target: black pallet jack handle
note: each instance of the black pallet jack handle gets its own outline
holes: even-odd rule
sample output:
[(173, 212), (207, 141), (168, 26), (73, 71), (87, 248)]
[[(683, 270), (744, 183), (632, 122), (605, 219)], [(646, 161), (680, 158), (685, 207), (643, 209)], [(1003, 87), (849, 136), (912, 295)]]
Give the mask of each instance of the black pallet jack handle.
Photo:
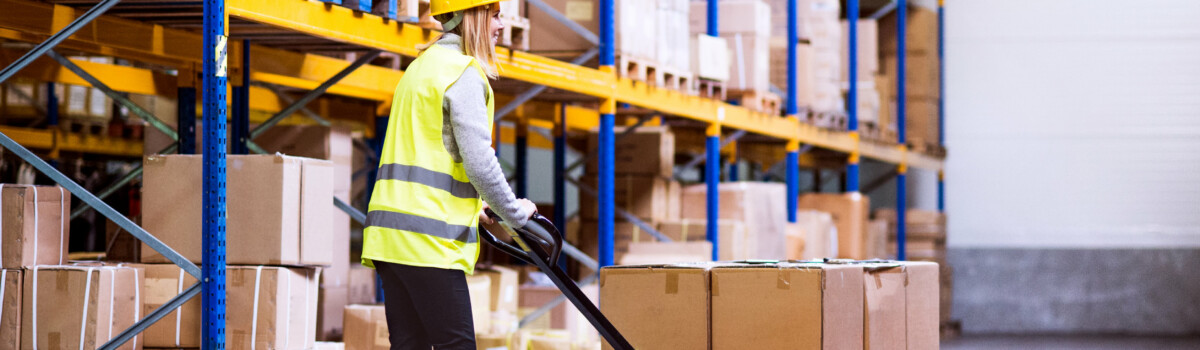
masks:
[[(634, 349), (629, 343), (558, 265), (559, 258), (563, 243), (562, 236), (554, 224), (542, 215), (535, 213), (524, 228), (515, 228), (502, 223), (517, 246), (510, 244), (499, 239), (481, 225), (479, 232), (483, 240), (500, 250), (523, 261), (535, 265), (549, 277), (569, 301), (574, 305), (613, 348), (619, 350)], [(501, 218), (488, 208), (485, 214), (500, 224)]]

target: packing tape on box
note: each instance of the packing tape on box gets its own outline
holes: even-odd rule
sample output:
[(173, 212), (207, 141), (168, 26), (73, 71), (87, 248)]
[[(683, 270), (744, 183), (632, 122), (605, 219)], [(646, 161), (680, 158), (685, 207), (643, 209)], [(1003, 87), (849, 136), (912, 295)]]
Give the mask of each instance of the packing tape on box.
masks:
[(791, 274), (790, 270), (786, 268), (778, 268), (777, 289), (784, 290), (790, 290), (791, 279), (790, 281)]
[(673, 271), (670, 269), (666, 269), (665, 290), (665, 294), (678, 294), (679, 272)]
[[(286, 313), (285, 320), (287, 320), (284, 328), (285, 330), (284, 346), (283, 349), (290, 349), (290, 333), (291, 329), (290, 325), (291, 315), (291, 307), (290, 303), (292, 296), (292, 288), (291, 281), (292, 271), (283, 268), (283, 273), (287, 287), (287, 295), (285, 301), (289, 304), (285, 308)], [(255, 308), (257, 308), (258, 300), (257, 298), (255, 301)]]
[[(140, 279), (138, 275), (138, 269), (130, 267), (133, 271), (134, 277), (135, 297), (133, 310), (135, 323), (141, 320), (140, 313), (141, 309), (140, 290), (141, 292), (140, 283)], [(138, 349), (137, 340), (141, 337), (140, 333), (132, 338), (132, 349)], [(126, 263), (118, 263), (116, 267), (125, 267)], [(110, 340), (112, 339), (110, 334)]]
[(109, 316), (108, 325), (109, 323), (107, 338), (105, 339), (112, 339), (112, 333), (114, 317), (113, 318), (114, 310), (114, 306), (116, 299), (115, 290), (117, 269), (112, 269), (110, 276), (110, 296), (113, 300), (109, 301), (109, 311), (108, 309)]
[(37, 341), (38, 335), (37, 327), (38, 323), (37, 317), (38, 311), (38, 302), (37, 298), (38, 290), (38, 267), (35, 265), (32, 269), (32, 289), (33, 293), (32, 298), (32, 312), (31, 319), (32, 327), (31, 331), (32, 337), (32, 348), (37, 349), (38, 347)]
[[(175, 337), (175, 346), (179, 347), (180, 345), (181, 315), (182, 315), (183, 305), (180, 305), (176, 310)], [(184, 277), (184, 270), (180, 267), (177, 282), (177, 294), (182, 294), (182, 289)]]
[(718, 278), (718, 274), (712, 273), (709, 274), (710, 282), (710, 297), (720, 296), (719, 289)]
[(4, 302), (5, 292), (5, 288), (7, 285), (7, 270), (0, 268), (0, 322), (4, 321), (3, 320)]
[(257, 266), (256, 269), (255, 276), (254, 295), (252, 311), (251, 338), (251, 350), (255, 350), (257, 330), (258, 311), (260, 290), (261, 274), (263, 266)]

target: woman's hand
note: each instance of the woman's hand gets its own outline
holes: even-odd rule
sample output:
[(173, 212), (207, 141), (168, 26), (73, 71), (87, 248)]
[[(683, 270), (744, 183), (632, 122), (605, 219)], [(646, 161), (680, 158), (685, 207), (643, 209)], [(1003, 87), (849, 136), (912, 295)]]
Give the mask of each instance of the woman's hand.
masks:
[(486, 214), (486, 210), (490, 208), (490, 207), (485, 201), (481, 210), (479, 213), (479, 221), (484, 224), (491, 225), (495, 222)]
[(537, 207), (533, 202), (528, 199), (519, 199), (518, 202), (522, 209), (526, 210), (530, 212), (530, 217), (537, 213)]

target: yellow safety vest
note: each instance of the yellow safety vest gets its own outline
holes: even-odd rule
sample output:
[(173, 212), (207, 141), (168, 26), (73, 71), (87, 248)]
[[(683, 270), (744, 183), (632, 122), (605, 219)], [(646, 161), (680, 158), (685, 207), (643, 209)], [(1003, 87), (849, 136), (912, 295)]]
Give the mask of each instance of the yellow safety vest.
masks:
[[(434, 44), (421, 54), (408, 68), (398, 84), (394, 96), (376, 182), (368, 209), (363, 245), (362, 264), (374, 268), (372, 260), (407, 265), (461, 270), (471, 275), (479, 253), (477, 230), (479, 213), (483, 203), (467, 176), (462, 163), (456, 162), (443, 144), (443, 99), (445, 91), (471, 66), (482, 76), (487, 79), (475, 58)], [(487, 90), (488, 114), (478, 118), (488, 118), (490, 130), (494, 107), (491, 86)]]

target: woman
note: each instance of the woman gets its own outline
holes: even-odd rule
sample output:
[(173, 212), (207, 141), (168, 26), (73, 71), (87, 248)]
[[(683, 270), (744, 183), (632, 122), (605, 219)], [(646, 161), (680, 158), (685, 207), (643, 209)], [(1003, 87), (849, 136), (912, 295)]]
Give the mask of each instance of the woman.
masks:
[(378, 176), (369, 207), (363, 245), (362, 264), (376, 268), (383, 283), (386, 315), (392, 349), (475, 349), (474, 330), (465, 274), (472, 274), (479, 253), (478, 222), (492, 223), (482, 213), (486, 201), (507, 224), (522, 228), (536, 209), (532, 202), (514, 197), (491, 147), (494, 99), (488, 80), (497, 78), (494, 47), (502, 28), (498, 0), (432, 0), (431, 12), (443, 25), (444, 33), (412, 62), (395, 90)]

